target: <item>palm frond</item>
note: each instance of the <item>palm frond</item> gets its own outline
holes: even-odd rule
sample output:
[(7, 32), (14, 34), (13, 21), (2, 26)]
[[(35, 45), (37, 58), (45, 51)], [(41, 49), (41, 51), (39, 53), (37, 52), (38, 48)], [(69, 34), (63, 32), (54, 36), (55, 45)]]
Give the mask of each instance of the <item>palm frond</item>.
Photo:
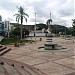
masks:
[(20, 14), (16, 14), (13, 16), (20, 16)]
[(17, 16), (16, 19), (17, 22), (19, 22), (20, 18), (20, 16)]
[(72, 19), (72, 23), (75, 24), (75, 19)]
[(19, 9), (19, 7), (17, 5), (16, 7)]
[(13, 16), (16, 16), (16, 20), (18, 23), (20, 19), (21, 21), (22, 22), (23, 22), (23, 18), (25, 18), (26, 23), (27, 21), (27, 17), (29, 17), (29, 15), (28, 14), (24, 12), (24, 8), (21, 6), (16, 8), (18, 8), (18, 13)]
[(27, 24), (27, 19), (24, 15), (23, 17), (24, 17), (26, 22)]
[(28, 17), (30, 16), (28, 14), (24, 12), (23, 15), (27, 16)]

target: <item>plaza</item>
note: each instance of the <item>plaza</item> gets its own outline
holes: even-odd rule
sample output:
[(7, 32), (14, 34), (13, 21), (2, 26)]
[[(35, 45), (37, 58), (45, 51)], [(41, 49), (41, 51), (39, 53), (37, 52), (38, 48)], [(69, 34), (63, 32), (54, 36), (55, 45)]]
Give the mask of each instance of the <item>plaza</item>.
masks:
[[(57, 50), (46, 50), (38, 49), (38, 47), (43, 46), (44, 46), (44, 44), (46, 41), (46, 37), (41, 37), (42, 39), (42, 41), (40, 41), (40, 37), (36, 37), (36, 40), (38, 42), (34, 43), (36, 42), (32, 43), (26, 43), (25, 45), (17, 47), (14, 47), (14, 45), (9, 45), (8, 47), (12, 48), (11, 49), (11, 51), (10, 51), (4, 55), (2, 56), (5, 58), (21, 62), (29, 65), (38, 69), (40, 70), (38, 71), (40, 71), (47, 75), (75, 75), (75, 40), (74, 38), (68, 39), (65, 40), (65, 39), (61, 37), (60, 39), (60, 37), (56, 38), (58, 37), (54, 38), (56, 37), (53, 38), (53, 42), (58, 44), (59, 45), (63, 45), (61, 46), (65, 49)], [(33, 37), (32, 37), (33, 41), (35, 38)], [(30, 37), (26, 39), (31, 39)]]

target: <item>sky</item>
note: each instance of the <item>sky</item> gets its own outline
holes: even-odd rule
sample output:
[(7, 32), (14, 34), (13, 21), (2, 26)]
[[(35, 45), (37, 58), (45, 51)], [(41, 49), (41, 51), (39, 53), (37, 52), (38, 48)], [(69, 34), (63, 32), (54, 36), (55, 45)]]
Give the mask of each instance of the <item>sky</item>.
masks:
[(51, 19), (53, 20), (52, 24), (59, 24), (64, 26), (71, 27), (72, 25), (72, 19), (74, 19), (75, 17), (74, 18), (75, 10), (74, 11), (75, 7), (74, 4), (75, 2), (74, 0), (0, 0), (0, 14), (2, 17), (3, 22), (5, 20), (7, 20), (11, 22), (16, 22), (16, 20), (14, 14), (16, 14), (18, 12), (18, 8), (16, 8), (22, 6), (27, 14), (29, 15), (29, 18), (26, 19), (28, 19), (27, 23), (25, 21), (25, 19), (23, 24), (27, 24), (27, 25), (34, 24), (35, 24), (35, 12), (36, 14), (36, 23), (45, 23), (46, 25), (46, 21), (50, 18), (50, 11), (51, 13)]

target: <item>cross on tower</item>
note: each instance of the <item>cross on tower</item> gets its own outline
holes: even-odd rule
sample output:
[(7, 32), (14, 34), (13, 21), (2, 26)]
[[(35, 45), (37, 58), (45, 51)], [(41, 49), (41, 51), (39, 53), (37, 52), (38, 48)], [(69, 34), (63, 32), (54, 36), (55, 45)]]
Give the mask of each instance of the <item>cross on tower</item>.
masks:
[(50, 20), (51, 18), (51, 11), (50, 13)]

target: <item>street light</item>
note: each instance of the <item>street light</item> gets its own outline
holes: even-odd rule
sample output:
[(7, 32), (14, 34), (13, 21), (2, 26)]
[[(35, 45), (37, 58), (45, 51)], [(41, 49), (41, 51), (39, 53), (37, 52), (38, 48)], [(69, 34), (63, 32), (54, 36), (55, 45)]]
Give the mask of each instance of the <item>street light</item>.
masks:
[(9, 24), (10, 24), (8, 20), (8, 39), (9, 37)]
[(64, 23), (65, 25), (65, 32), (64, 30), (65, 34), (65, 40), (66, 38), (66, 23)]
[(66, 38), (66, 25), (65, 27), (65, 40)]
[(36, 12), (35, 14), (35, 44), (36, 42)]
[(35, 17), (34, 21), (35, 20), (34, 32), (35, 42), (36, 44), (36, 14), (37, 13), (31, 12), (34, 13)]
[(57, 35), (57, 28), (58, 28), (56, 24), (56, 37)]

